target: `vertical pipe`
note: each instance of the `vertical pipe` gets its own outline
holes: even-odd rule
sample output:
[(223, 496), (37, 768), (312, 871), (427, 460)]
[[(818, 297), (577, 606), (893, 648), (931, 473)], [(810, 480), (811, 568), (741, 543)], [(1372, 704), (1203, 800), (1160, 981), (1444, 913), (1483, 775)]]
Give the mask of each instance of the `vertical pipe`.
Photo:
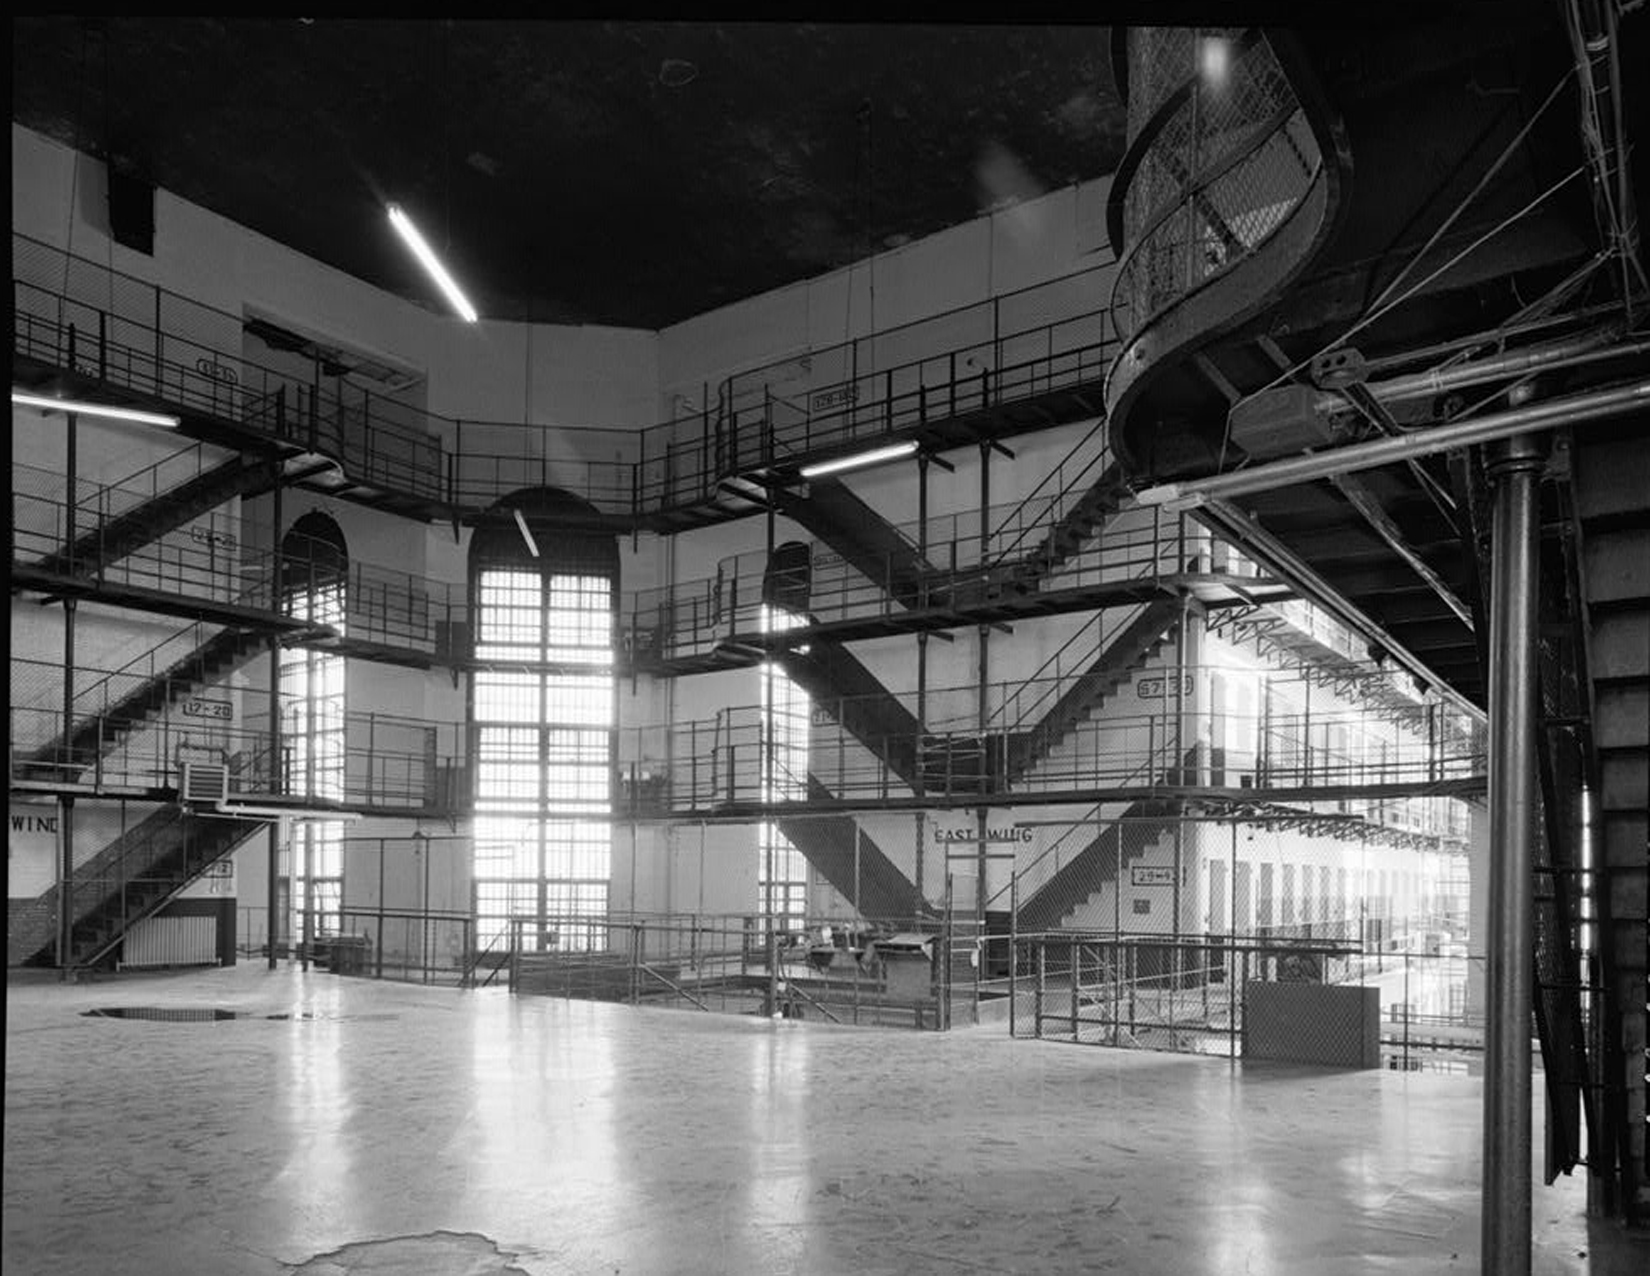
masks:
[(1481, 1270), (1499, 1276), (1526, 1276), (1531, 1266), (1531, 1134), (1532, 874), (1535, 813), (1536, 637), (1539, 533), (1537, 487), (1542, 459), (1532, 437), (1509, 438), (1490, 465), (1496, 489), (1492, 533), (1490, 667), (1490, 799), (1491, 843), (1498, 853), (1490, 859), (1487, 978), (1486, 1068), (1481, 1231)]
[(1017, 923), (1018, 901), (1018, 872), (1011, 869), (1010, 894), (1010, 927), (1009, 940), (1010, 944), (1009, 1009), (1010, 1038), (1016, 1037), (1017, 970), (1018, 966), (1018, 927)]
[[(314, 828), (309, 822), (301, 824), (303, 835), (303, 872), (304, 888), (301, 903), (302, 914), (301, 940), (302, 946), (301, 969), (307, 973), (314, 941)], [(314, 790), (306, 785), (306, 795)]]
[(1229, 941), (1226, 978), (1229, 992), (1229, 1031), (1231, 1038), (1230, 1056), (1235, 1061), (1238, 1057), (1237, 1034), (1237, 978), (1238, 972), (1236, 955), (1237, 862), (1238, 826), (1235, 820), (1231, 824), (1231, 858), (1229, 869), (1230, 908), (1227, 927)]
[(920, 751), (926, 743), (927, 695), (928, 633), (924, 630), (917, 635), (918, 652), (917, 659), (917, 686), (916, 690), (919, 757), (915, 778), (917, 796), (923, 796), (926, 785), (926, 769), (922, 764)]
[(381, 837), (378, 841), (379, 850), (378, 859), (378, 884), (377, 899), (378, 911), (375, 962), (375, 977), (382, 978), (383, 970), (383, 941), (385, 898), (385, 862), (386, 856), (385, 839)]
[(1042, 1025), (1046, 991), (1046, 957), (1047, 937), (1037, 939), (1036, 946), (1034, 1000), (1034, 1037), (1042, 1038)]
[(77, 455), (77, 432), (78, 414), (70, 411), (66, 416), (66, 456), (65, 467), (67, 478), (65, 509), (65, 545), (69, 552), (69, 570), (73, 571), (77, 565), (73, 556), (76, 533), (78, 494)]
[(278, 896), (279, 870), (279, 850), (283, 821), (277, 820), (269, 824), (266, 873), (266, 968), (272, 971), (277, 967), (276, 941), (278, 932), (276, 903)]

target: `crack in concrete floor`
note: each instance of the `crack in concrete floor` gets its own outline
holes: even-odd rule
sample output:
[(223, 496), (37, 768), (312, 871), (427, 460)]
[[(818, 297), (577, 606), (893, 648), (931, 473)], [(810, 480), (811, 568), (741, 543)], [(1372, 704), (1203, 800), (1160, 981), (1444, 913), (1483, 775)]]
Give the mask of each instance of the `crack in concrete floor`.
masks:
[(479, 1233), (458, 1233), (440, 1230), (429, 1233), (399, 1236), (351, 1243), (315, 1256), (300, 1265), (287, 1268), (290, 1276), (394, 1276), (417, 1271), (428, 1276), (530, 1276), (525, 1269), (515, 1264), (518, 1252), (502, 1250), (494, 1240)]

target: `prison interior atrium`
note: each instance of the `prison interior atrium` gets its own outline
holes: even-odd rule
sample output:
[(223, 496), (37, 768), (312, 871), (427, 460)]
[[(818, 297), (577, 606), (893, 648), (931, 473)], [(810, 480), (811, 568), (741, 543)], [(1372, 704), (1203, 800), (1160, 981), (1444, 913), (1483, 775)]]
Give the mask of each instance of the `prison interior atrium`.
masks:
[(1189, 28), (1120, 28), (1112, 55), (1129, 117), (1119, 169), (658, 330), (456, 319), (360, 282), (160, 188), (146, 245), (108, 224), (102, 162), (14, 122), (5, 1264), (16, 1271), (644, 1271), (1594, 1272), (1650, 1270), (1646, 930), (1650, 730), (1650, 341), (1622, 115), (1577, 96), (1620, 94), (1621, 81), (1556, 40), (1509, 111), (1462, 86), (1472, 52), (1382, 29), (1390, 66), (1335, 56), (1332, 31), (1233, 28), (1219, 88)]

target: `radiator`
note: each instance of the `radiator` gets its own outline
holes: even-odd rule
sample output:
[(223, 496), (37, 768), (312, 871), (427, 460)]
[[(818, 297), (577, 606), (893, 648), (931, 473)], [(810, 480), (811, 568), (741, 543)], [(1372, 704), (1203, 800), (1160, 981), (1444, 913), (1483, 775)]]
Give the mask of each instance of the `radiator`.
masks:
[(215, 965), (218, 960), (218, 919), (212, 915), (146, 918), (135, 923), (125, 936), (122, 964), (124, 968), (187, 965)]

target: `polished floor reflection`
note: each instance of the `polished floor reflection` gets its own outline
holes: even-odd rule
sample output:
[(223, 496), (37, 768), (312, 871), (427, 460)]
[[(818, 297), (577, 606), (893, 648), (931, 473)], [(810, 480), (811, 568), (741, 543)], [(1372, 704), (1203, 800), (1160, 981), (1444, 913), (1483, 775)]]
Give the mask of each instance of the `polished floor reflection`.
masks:
[[(7, 1002), (3, 1261), (7, 1273), (88, 1273), (535, 1273), (1061, 1273), (1476, 1273), (1480, 1083), (1474, 1078), (1390, 1072), (1343, 1073), (1008, 1039), (1003, 1026), (932, 1035), (383, 984), (320, 973), (242, 967), (225, 971), (122, 977), (79, 987), (13, 976)], [(1536, 1272), (1650, 1272), (1650, 1246), (1583, 1218), (1581, 1181), (1535, 1188)], [(175, 1018), (86, 1016), (107, 1006), (240, 1012)]]

